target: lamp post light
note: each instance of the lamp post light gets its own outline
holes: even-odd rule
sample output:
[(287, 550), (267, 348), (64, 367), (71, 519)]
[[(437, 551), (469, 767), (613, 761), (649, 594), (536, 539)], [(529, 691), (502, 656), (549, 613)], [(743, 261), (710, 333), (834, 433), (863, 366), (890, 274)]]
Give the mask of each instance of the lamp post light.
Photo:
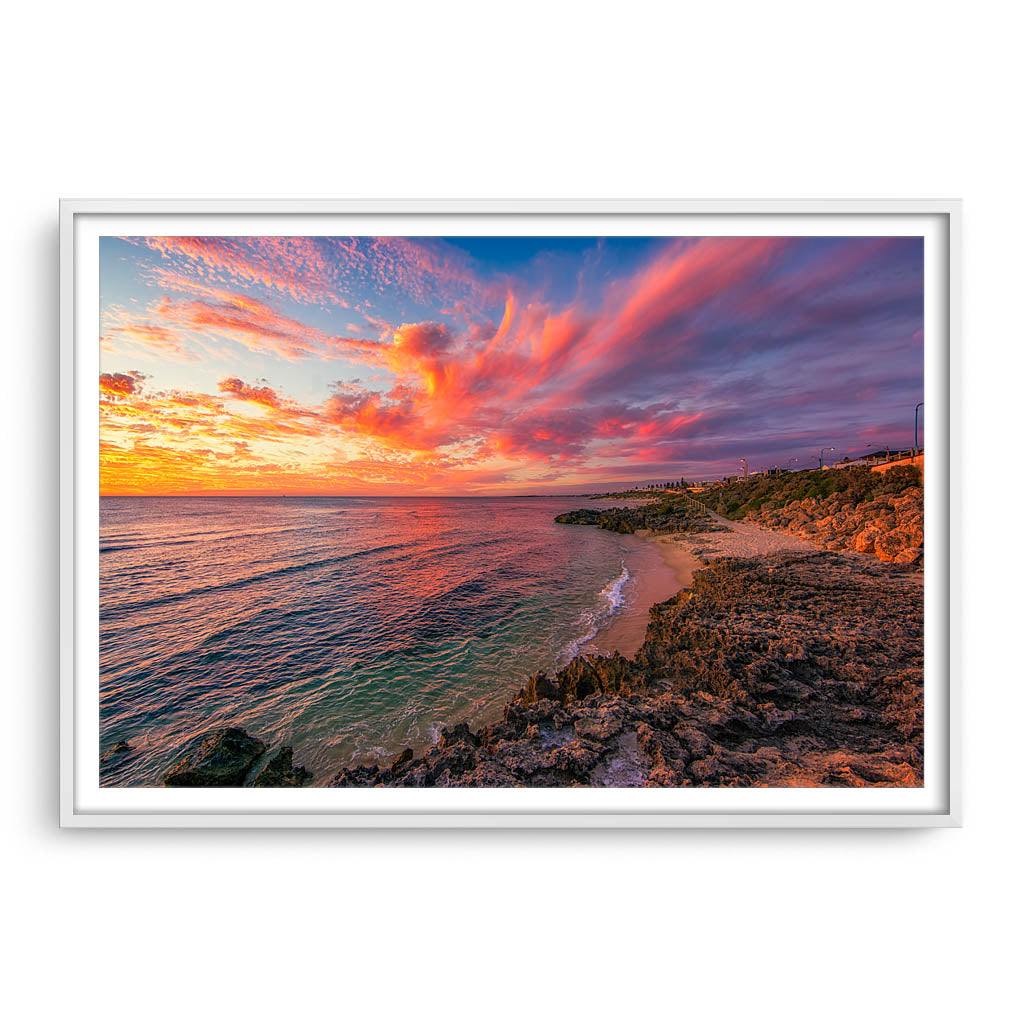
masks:
[(918, 433), (919, 411), (925, 403), (922, 401), (916, 405), (915, 410), (914, 446), (914, 455), (918, 455)]
[(835, 448), (830, 446), (831, 447), (821, 448), (819, 456), (819, 471), (823, 470), (824, 451), (835, 451)]
[(740, 459), (739, 461), (743, 467), (743, 475), (745, 479), (748, 474), (748, 464), (746, 459)]

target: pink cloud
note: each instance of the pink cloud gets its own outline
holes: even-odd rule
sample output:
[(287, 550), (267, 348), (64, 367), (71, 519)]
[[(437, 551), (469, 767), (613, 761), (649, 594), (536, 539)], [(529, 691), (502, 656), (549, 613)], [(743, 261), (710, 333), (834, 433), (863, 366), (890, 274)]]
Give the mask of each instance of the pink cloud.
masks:
[(151, 249), (186, 268), (190, 277), (250, 286), (260, 286), (308, 304), (349, 305), (346, 297), (340, 294), (330, 260), (315, 239), (306, 237), (173, 237), (147, 237), (141, 241)]
[(195, 280), (266, 290), (305, 304), (351, 307), (354, 295), (363, 295), (367, 289), (380, 293), (391, 289), (425, 305), (443, 296), (460, 295), (465, 310), (476, 314), (481, 304), (501, 296), (504, 283), (478, 279), (463, 253), (442, 243), (402, 237), (279, 237), (275, 236), (201, 237), (169, 236), (127, 240), (144, 245), (167, 261), (162, 271), (173, 270)]
[(221, 338), (254, 352), (274, 355), (287, 360), (338, 358), (359, 358), (372, 360), (383, 355), (380, 343), (354, 337), (337, 336), (301, 322), (250, 296), (169, 275), (162, 275), (158, 280), (170, 291), (188, 292), (189, 298), (165, 297), (143, 312), (129, 313), (115, 308), (107, 313), (103, 340), (107, 349), (117, 349), (119, 344), (133, 345), (188, 360), (198, 359), (197, 350), (210, 350), (212, 338)]
[[(344, 437), (372, 460), (431, 463), (431, 472), (508, 474), (511, 464), (529, 465), (536, 475), (570, 467), (581, 475), (596, 464), (620, 474), (723, 456), (812, 445), (822, 428), (855, 439), (863, 429), (855, 408), (841, 424), (833, 412), (852, 394), (881, 407), (902, 402), (918, 369), (903, 357), (910, 337), (920, 354), (919, 328), (902, 335), (891, 323), (914, 323), (913, 302), (921, 287), (915, 275), (880, 275), (877, 267), (904, 249), (890, 240), (851, 240), (793, 255), (795, 238), (669, 239), (636, 271), (558, 305), (510, 280), (479, 283), (466, 260), (415, 239), (157, 239), (146, 242), (169, 261), (150, 276), (168, 294), (143, 315), (117, 313), (104, 337), (188, 356), (222, 341), (288, 360), (342, 358), (374, 368), (373, 390), (358, 383), (340, 384), (321, 406), (302, 407), (271, 386), (231, 376), (220, 379), (219, 395), (262, 408), (250, 416), (274, 425), (238, 426), (265, 438)], [(421, 298), (452, 291), (433, 316), (450, 316), (450, 322), (424, 318), (394, 324), (357, 310), (379, 332), (379, 341), (329, 334), (248, 293), (253, 287), (308, 303), (330, 302), (355, 278)], [(875, 373), (861, 346), (868, 345), (887, 369)], [(486, 296), (490, 316), (480, 315), (476, 303)]]

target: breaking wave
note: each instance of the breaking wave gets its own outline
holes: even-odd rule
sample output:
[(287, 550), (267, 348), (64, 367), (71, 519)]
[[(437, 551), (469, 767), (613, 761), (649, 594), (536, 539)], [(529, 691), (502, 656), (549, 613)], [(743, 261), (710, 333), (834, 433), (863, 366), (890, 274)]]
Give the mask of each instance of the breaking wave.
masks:
[(623, 537), (555, 523), (566, 498), (408, 499), (309, 498), (105, 498), (101, 501), (100, 750), (127, 741), (133, 755), (101, 765), (103, 785), (158, 785), (184, 744), (208, 728), (240, 724), (269, 745), (291, 745), (297, 758), (322, 782), (353, 759), (377, 759), (436, 741), (437, 722), (493, 720), (533, 673), (558, 669), (582, 650), (593, 650), (608, 623), (628, 610), (634, 589)]
[(626, 603), (624, 589), (631, 577), (628, 569), (623, 562), (620, 574), (601, 589), (598, 595), (599, 603), (596, 609), (582, 612), (579, 620), (584, 632), (570, 641), (559, 653), (556, 666), (561, 667), (579, 655), (582, 649), (596, 637), (600, 630), (616, 611)]

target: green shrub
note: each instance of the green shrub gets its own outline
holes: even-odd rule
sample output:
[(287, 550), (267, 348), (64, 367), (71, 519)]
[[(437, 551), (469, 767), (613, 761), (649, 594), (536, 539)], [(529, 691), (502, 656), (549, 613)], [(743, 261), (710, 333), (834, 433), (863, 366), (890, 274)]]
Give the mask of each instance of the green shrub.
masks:
[(731, 519), (741, 519), (748, 513), (781, 508), (792, 502), (810, 499), (825, 499), (837, 494), (841, 495), (843, 502), (859, 504), (883, 496), (897, 495), (911, 487), (921, 487), (921, 473), (916, 467), (905, 466), (892, 469), (883, 474), (874, 473), (867, 467), (818, 471), (810, 470), (769, 477), (759, 477), (737, 480), (721, 485), (702, 495), (702, 499), (719, 514)]

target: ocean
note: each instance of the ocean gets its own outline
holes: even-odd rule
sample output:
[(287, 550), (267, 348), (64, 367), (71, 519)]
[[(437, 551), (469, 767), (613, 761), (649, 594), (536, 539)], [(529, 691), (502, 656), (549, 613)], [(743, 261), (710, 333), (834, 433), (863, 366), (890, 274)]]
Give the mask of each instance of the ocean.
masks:
[(392, 756), (408, 745), (418, 750), (437, 739), (441, 727), (466, 718), (475, 725), (495, 719), (532, 673), (560, 667), (578, 653), (633, 651), (642, 638), (651, 599), (665, 599), (677, 587), (653, 544), (598, 529), (554, 523), (556, 513), (590, 504), (584, 497), (505, 498), (111, 497), (101, 498), (100, 561), (100, 752), (126, 740), (134, 752), (99, 768), (102, 785), (157, 786), (185, 743), (202, 731), (227, 724), (243, 728), (273, 747), (288, 743), (321, 785), (344, 765)]

